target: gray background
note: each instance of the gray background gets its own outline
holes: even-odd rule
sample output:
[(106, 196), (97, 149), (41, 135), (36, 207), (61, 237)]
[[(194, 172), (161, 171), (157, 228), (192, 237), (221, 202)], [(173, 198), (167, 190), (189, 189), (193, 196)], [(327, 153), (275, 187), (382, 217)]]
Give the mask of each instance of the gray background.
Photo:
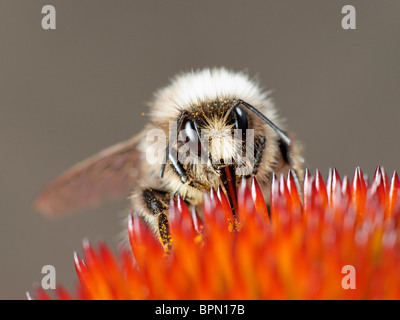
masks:
[[(164, 85), (177, 72), (208, 66), (224, 66), (258, 75), (264, 88), (275, 89), (273, 96), (282, 116), (287, 118), (289, 126), (304, 143), (308, 169), (319, 168), (325, 177), (330, 166), (335, 166), (341, 175), (352, 175), (358, 165), (371, 176), (379, 163), (391, 174), (399, 165), (398, 129), (400, 93), (400, 1), (394, 1), (208, 1), (32, 1), (0, 0), (0, 299), (23, 299), (35, 281), (40, 282), (42, 265), (53, 264), (57, 271), (57, 281), (72, 290), (77, 282), (73, 262), (73, 250), (81, 251), (81, 241), (85, 236), (94, 241), (102, 239), (115, 249), (115, 235), (122, 229), (119, 215), (126, 203), (114, 203), (57, 221), (49, 221), (32, 210), (31, 202), (44, 185), (68, 167), (112, 144), (130, 137), (142, 128), (146, 119), (141, 115), (154, 90)], [(341, 7), (346, 4), (354, 4), (357, 10), (357, 30), (344, 31), (341, 27)], [(46, 4), (53, 4), (57, 11), (57, 30), (46, 31), (41, 28), (41, 7)]]

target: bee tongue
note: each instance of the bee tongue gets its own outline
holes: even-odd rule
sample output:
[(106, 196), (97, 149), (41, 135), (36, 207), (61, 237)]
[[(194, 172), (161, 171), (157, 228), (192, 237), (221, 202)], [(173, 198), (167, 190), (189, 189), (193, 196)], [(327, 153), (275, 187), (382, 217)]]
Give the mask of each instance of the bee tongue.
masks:
[(233, 215), (237, 215), (236, 214), (238, 210), (237, 191), (236, 186), (236, 179), (235, 168), (233, 165), (229, 165), (222, 168), (218, 170), (219, 175), (220, 173), (220, 178), (223, 185), (230, 205)]

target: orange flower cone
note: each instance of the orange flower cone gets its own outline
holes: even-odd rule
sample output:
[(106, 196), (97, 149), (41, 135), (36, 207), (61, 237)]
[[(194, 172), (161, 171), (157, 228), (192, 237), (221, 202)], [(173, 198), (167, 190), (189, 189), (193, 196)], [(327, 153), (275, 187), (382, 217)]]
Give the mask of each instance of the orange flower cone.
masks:
[[(169, 228), (171, 236), (171, 248), (166, 250), (148, 227), (139, 218), (130, 216), (128, 228), (131, 252), (126, 249), (120, 251), (116, 259), (105, 244), (100, 244), (96, 251), (88, 242), (84, 242), (82, 259), (75, 253), (75, 264), (80, 284), (76, 298), (87, 299), (400, 299), (400, 184), (396, 171), (390, 181), (382, 168), (378, 167), (370, 184), (358, 167), (351, 182), (347, 177), (340, 179), (336, 169), (330, 170), (326, 184), (318, 171), (313, 178), (307, 170), (302, 191), (297, 190), (291, 171), (286, 179), (273, 176), (271, 187), (271, 201), (269, 214), (259, 186), (254, 178), (249, 187), (244, 180), (238, 190), (238, 215), (234, 218), (224, 193), (220, 190), (212, 190), (205, 195), (203, 206), (204, 217), (200, 220), (195, 211), (190, 212), (181, 198), (171, 200), (169, 216)], [(72, 299), (71, 295), (58, 285), (56, 292), (57, 299)], [(355, 288), (348, 288), (347, 269), (353, 267)], [(50, 295), (38, 287), (34, 296), (38, 299), (51, 299)]]

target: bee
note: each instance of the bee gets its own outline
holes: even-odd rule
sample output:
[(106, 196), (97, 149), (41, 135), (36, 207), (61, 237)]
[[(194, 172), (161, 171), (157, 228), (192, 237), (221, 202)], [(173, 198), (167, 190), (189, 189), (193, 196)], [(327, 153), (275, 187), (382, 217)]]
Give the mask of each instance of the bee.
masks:
[[(226, 195), (233, 213), (237, 212), (238, 207), (236, 189), (241, 180), (256, 177), (267, 202), (269, 201), (269, 189), (273, 174), (286, 174), (291, 169), (299, 184), (299, 177), (303, 176), (301, 149), (299, 142), (291, 134), (284, 131), (284, 124), (267, 92), (245, 73), (231, 71), (224, 68), (204, 69), (180, 74), (173, 78), (168, 86), (156, 92), (154, 99), (150, 103), (149, 120), (143, 131), (127, 141), (119, 143), (79, 163), (51, 182), (37, 198), (35, 204), (36, 208), (47, 216), (56, 217), (91, 206), (98, 205), (104, 198), (117, 199), (130, 196), (130, 211), (140, 217), (149, 225), (165, 245), (168, 241), (168, 214), (170, 199), (180, 196), (189, 206), (197, 206), (202, 203), (204, 192), (220, 186)], [(162, 132), (158, 139), (162, 148), (161, 157), (163, 161), (154, 162), (150, 151), (154, 149), (154, 139), (149, 139), (149, 132)], [(164, 134), (164, 144), (160, 141)], [(189, 153), (190, 157), (182, 156)]]

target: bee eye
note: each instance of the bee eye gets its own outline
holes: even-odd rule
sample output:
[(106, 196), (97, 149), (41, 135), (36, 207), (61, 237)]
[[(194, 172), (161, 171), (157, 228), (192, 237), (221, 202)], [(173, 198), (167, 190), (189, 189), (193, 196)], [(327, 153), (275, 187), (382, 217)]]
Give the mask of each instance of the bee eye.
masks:
[(186, 121), (185, 121), (183, 125), (183, 129), (185, 132), (186, 138), (186, 142), (189, 143), (189, 146), (192, 151), (197, 151), (198, 154), (201, 154), (201, 144), (200, 139), (192, 121), (188, 120)]
[(237, 106), (234, 111), (235, 125), (235, 129), (240, 129), (242, 130), (242, 134), (245, 138), (246, 131), (248, 128), (248, 121), (247, 116), (244, 111), (241, 107)]

